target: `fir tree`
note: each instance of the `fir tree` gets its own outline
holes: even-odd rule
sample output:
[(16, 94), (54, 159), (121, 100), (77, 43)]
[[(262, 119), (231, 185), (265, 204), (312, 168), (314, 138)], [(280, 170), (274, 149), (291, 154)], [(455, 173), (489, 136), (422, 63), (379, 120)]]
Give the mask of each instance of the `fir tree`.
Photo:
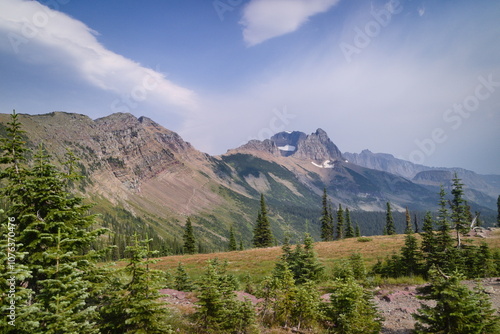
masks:
[(472, 333), (487, 334), (500, 333), (499, 318), (492, 307), (488, 296), (478, 288), (471, 290), (466, 286), (460, 283), (463, 278), (459, 274), (455, 274), (449, 277), (434, 271), (432, 273), (432, 281), (429, 294), (421, 298), (425, 300), (435, 300), (437, 305), (433, 307), (422, 304), (417, 314), (412, 315), (417, 321), (415, 325), (415, 333), (419, 334), (430, 333), (443, 333), (466, 334)]
[(332, 222), (328, 206), (328, 199), (327, 195), (326, 188), (324, 188), (322, 200), (322, 212), (320, 220), (321, 228), (321, 240), (324, 241), (332, 241), (333, 239), (333, 222)]
[(345, 218), (346, 222), (345, 235), (346, 238), (351, 238), (355, 236), (355, 231), (352, 224), (350, 214), (350, 212), (348, 208), (346, 208), (345, 211)]
[(344, 235), (344, 211), (341, 205), (342, 204), (339, 204), (339, 208), (337, 212), (337, 225), (336, 229), (337, 239), (343, 239)]
[(261, 194), (260, 203), (260, 210), (259, 210), (255, 228), (254, 231), (253, 243), (254, 247), (258, 248), (262, 248), (269, 247), (273, 246), (273, 237), (269, 221), (267, 217), (267, 210), (263, 194)]
[(356, 222), (355, 235), (356, 237), (360, 237), (361, 235), (359, 224), (360, 223)]
[(393, 216), (392, 215), (391, 206), (389, 202), (387, 202), (386, 218), (385, 233), (385, 234), (389, 235), (393, 235), (396, 234), (396, 233)]
[(436, 256), (436, 260), (437, 264), (441, 269), (445, 269), (447, 267), (451, 267), (451, 264), (455, 261), (453, 258), (454, 251), (453, 250), (453, 240), (450, 234), (451, 233), (451, 229), (449, 221), (449, 213), (447, 207), (446, 194), (442, 185), (440, 191), (439, 207), (437, 221), (436, 250), (435, 248)]
[(324, 311), (326, 319), (335, 325), (330, 330), (331, 333), (351, 334), (367, 334), (371, 333), (375, 334), (380, 332), (382, 328), (382, 318), (378, 313), (377, 309), (372, 299), (371, 293), (356, 282), (351, 278), (344, 280), (336, 280), (330, 296), (330, 303), (326, 306)]
[(406, 223), (405, 234), (409, 234), (413, 233), (413, 228), (410, 213), (408, 209), (408, 207), (406, 207), (405, 218)]
[(458, 177), (456, 173), (453, 179), (453, 187), (451, 191), (453, 198), (451, 202), (451, 220), (455, 227), (457, 239), (457, 247), (460, 248), (461, 246), (461, 241), (460, 234), (468, 232), (469, 224), (470, 220), (468, 219), (470, 215), (470, 210), (468, 210), (466, 201), (463, 198), (463, 185)]
[(421, 254), (419, 251), (418, 243), (416, 238), (410, 229), (411, 233), (407, 234), (405, 238), (405, 243), (401, 250), (402, 269), (405, 276), (410, 276), (419, 275), (421, 272)]
[(176, 271), (174, 278), (174, 282), (175, 284), (174, 286), (176, 290), (183, 291), (192, 291), (193, 287), (193, 285), (184, 267), (181, 262), (179, 262)]
[(417, 217), (417, 214), (414, 214), (414, 226), (415, 230), (414, 231), (415, 233), (419, 233), (419, 229)]
[(236, 239), (234, 233), (232, 225), (230, 228), (229, 240), (229, 244), (228, 245), (229, 251), (236, 251), (237, 249)]
[[(68, 162), (66, 166), (70, 171), (66, 173), (60, 171), (50, 163), (51, 158), (40, 145), (30, 169), (24, 156), (30, 153), (22, 139), (23, 133), (17, 118), (17, 114), (13, 113), (7, 127), (7, 137), (2, 139), (0, 149), (1, 155), (0, 162), (7, 165), (0, 174), (0, 178), (4, 180), (4, 186), (1, 190), (2, 197), (8, 204), (7, 216), (15, 219), (16, 269), (12, 274), (16, 279), (16, 306), (19, 311), (16, 321), (20, 326), (14, 328), (16, 333), (39, 331), (44, 333), (69, 332), (94, 333), (96, 317), (95, 306), (85, 303), (93, 290), (89, 277), (98, 254), (88, 251), (88, 245), (92, 244), (106, 230), (94, 228), (95, 216), (88, 215), (89, 206), (83, 204), (83, 198), (72, 195), (69, 189), (69, 181), (76, 179), (72, 169), (74, 161)], [(3, 318), (0, 323), (3, 332), (7, 333), (14, 327), (6, 327)]]
[(431, 213), (427, 212), (424, 219), (424, 223), (422, 228), (423, 232), (421, 234), (422, 239), (421, 248), (426, 265), (426, 271), (432, 267), (432, 265), (438, 264), (436, 257), (436, 248), (437, 238), (434, 231), (434, 224)]
[(186, 223), (183, 238), (184, 243), (183, 248), (185, 254), (192, 254), (196, 253), (196, 241), (195, 241), (193, 229), (191, 221), (189, 217), (188, 217), (186, 221)]
[(497, 201), (497, 227), (500, 227), (500, 196), (499, 194)]

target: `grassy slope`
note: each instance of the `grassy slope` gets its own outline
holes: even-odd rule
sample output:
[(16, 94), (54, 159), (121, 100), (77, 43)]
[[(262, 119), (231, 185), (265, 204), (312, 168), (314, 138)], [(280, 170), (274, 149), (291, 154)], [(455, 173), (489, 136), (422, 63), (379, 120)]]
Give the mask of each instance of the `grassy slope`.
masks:
[[(262, 249), (251, 249), (242, 251), (175, 256), (163, 257), (154, 265), (155, 269), (168, 270), (173, 273), (179, 262), (183, 263), (189, 275), (194, 279), (200, 276), (203, 272), (207, 260), (217, 258), (222, 261), (227, 260), (228, 264), (228, 271), (236, 275), (241, 280), (246, 278), (253, 282), (257, 282), (270, 273), (282, 252), (280, 247), (273, 247)], [(330, 242), (321, 242), (315, 243), (315, 249), (321, 262), (325, 265), (328, 276), (336, 260), (349, 257), (352, 253), (359, 252), (364, 258), (369, 269), (378, 259), (382, 259), (395, 252), (397, 253), (404, 244), (405, 235), (400, 234), (391, 236), (373, 236), (369, 242), (361, 242), (356, 238)], [(488, 243), (491, 249), (500, 249), (500, 230), (498, 230), (487, 239), (477, 238), (471, 238), (472, 244), (479, 245), (484, 241)]]

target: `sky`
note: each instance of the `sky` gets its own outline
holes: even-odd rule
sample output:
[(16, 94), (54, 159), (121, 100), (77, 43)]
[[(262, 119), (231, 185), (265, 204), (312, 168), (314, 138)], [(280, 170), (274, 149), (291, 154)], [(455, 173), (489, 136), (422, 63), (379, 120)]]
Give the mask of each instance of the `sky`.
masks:
[(14, 108), (18, 113), (41, 114), (56, 111), (82, 113), (94, 119), (118, 112), (149, 117), (165, 127), (177, 132), (199, 150), (216, 155), (254, 139), (263, 140), (278, 132), (296, 130), (311, 133), (322, 127), (342, 152), (358, 153), (367, 149), (429, 166), (466, 168), (482, 174), (500, 174), (500, 1), (439, 0), (144, 0), (0, 0), (0, 113), (10, 113)]

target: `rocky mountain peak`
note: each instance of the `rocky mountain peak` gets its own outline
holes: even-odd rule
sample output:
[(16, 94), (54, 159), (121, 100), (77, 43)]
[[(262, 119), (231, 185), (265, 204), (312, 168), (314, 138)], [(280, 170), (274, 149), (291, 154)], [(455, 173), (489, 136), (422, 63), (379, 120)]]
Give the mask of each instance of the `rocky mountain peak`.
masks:
[(307, 136), (301, 141), (297, 145), (297, 150), (293, 155), (300, 159), (308, 159), (323, 162), (327, 160), (333, 161), (338, 160), (343, 160), (342, 154), (335, 144), (332, 142), (325, 131), (321, 129), (317, 129), (317, 131)]

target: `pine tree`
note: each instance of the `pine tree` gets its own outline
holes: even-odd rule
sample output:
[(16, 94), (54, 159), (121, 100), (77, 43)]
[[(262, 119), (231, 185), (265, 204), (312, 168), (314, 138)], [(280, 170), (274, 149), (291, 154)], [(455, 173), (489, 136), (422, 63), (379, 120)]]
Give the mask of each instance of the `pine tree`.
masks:
[(408, 207), (406, 207), (405, 217), (406, 223), (405, 234), (409, 234), (413, 233), (413, 229), (412, 224), (410, 213), (408, 209)]
[(426, 271), (434, 265), (438, 264), (436, 257), (436, 249), (437, 237), (434, 231), (434, 224), (431, 213), (427, 212), (424, 219), (424, 223), (422, 229), (424, 230), (421, 234), (422, 239), (421, 248), (426, 265)]
[(464, 278), (457, 273), (449, 277), (434, 271), (432, 273), (432, 281), (429, 294), (420, 298), (426, 300), (435, 300), (437, 305), (433, 307), (422, 304), (417, 314), (412, 315), (417, 321), (415, 325), (415, 333), (419, 334), (430, 333), (443, 333), (466, 334), (472, 333), (487, 334), (500, 333), (499, 318), (492, 307), (488, 296), (478, 287), (474, 290), (471, 290), (466, 286), (459, 282)]
[(267, 211), (265, 201), (263, 194), (261, 194), (260, 203), (260, 210), (259, 210), (255, 228), (254, 231), (253, 243), (254, 247), (258, 248), (262, 248), (269, 247), (273, 246), (273, 237), (269, 221), (267, 217)]
[(328, 199), (327, 195), (326, 188), (324, 188), (322, 200), (322, 214), (320, 219), (321, 229), (321, 240), (324, 241), (332, 241), (333, 239), (333, 222), (332, 222), (328, 206)]
[(421, 274), (422, 270), (421, 264), (421, 260), (422, 256), (420, 252), (417, 240), (412, 231), (408, 234), (407, 234), (405, 238), (405, 243), (401, 250), (402, 268), (405, 276), (412, 276)]
[(414, 226), (415, 230), (414, 231), (415, 233), (419, 233), (419, 228), (418, 223), (417, 216), (415, 213), (414, 218)]
[(438, 262), (437, 265), (443, 269), (450, 266), (450, 264), (454, 262), (453, 255), (453, 240), (450, 234), (451, 233), (451, 229), (449, 221), (449, 214), (447, 206), (446, 194), (442, 185), (440, 191), (439, 207), (437, 221), (436, 249), (435, 250), (436, 254), (436, 258)]
[(391, 206), (389, 202), (387, 202), (386, 221), (385, 230), (385, 234), (389, 235), (393, 235), (396, 234), (396, 233), (393, 216), (392, 215)]
[(237, 300), (234, 291), (236, 289), (234, 276), (227, 274), (227, 262), (221, 265), (216, 259), (208, 261), (206, 270), (199, 284), (199, 292), (197, 296), (199, 300), (197, 303), (199, 307), (194, 315), (200, 330), (204, 333), (253, 333), (255, 330), (255, 311), (250, 302), (246, 301), (242, 302)]
[(123, 269), (129, 279), (127, 283), (116, 282), (114, 291), (107, 291), (110, 295), (108, 302), (101, 311), (101, 316), (103, 320), (100, 326), (103, 333), (128, 333), (133, 334), (150, 333), (154, 334), (167, 333), (175, 333), (166, 323), (168, 315), (168, 310), (163, 302), (159, 300), (160, 297), (159, 290), (162, 285), (161, 279), (163, 275), (160, 271), (150, 269), (150, 265), (156, 261), (149, 258), (156, 253), (148, 248), (152, 239), (147, 239), (139, 241), (136, 233), (134, 236), (134, 245), (127, 247), (126, 252), (129, 262), (127, 266)]
[(360, 237), (361, 235), (359, 224), (360, 223), (356, 222), (355, 235), (355, 237)]
[(375, 334), (380, 332), (382, 328), (382, 317), (378, 313), (377, 309), (372, 299), (371, 293), (356, 282), (351, 278), (344, 280), (336, 280), (330, 296), (330, 303), (326, 306), (324, 311), (326, 319), (335, 325), (330, 330), (331, 333), (351, 334), (367, 334), (371, 333)]
[[(16, 322), (19, 326), (14, 327), (16, 333), (26, 333), (35, 331), (47, 333), (68, 332), (95, 333), (95, 323), (96, 319), (95, 306), (87, 303), (93, 287), (89, 277), (98, 254), (87, 251), (89, 246), (106, 230), (93, 228), (96, 222), (94, 215), (88, 215), (89, 205), (83, 205), (83, 198), (72, 195), (69, 188), (70, 182), (76, 178), (73, 172), (74, 161), (69, 161), (65, 165), (69, 172), (61, 172), (54, 165), (50, 164), (51, 158), (40, 144), (30, 168), (25, 157), (32, 152), (25, 147), (21, 126), (14, 111), (7, 129), (7, 137), (1, 140), (1, 163), (7, 165), (0, 174), (0, 178), (4, 180), (4, 186), (1, 190), (2, 198), (8, 202), (7, 216), (15, 220), (16, 268), (13, 274), (16, 279), (16, 306), (19, 311)], [(7, 333), (13, 328), (4, 326), (3, 318), (0, 323), (1, 331)]]
[(183, 248), (185, 254), (192, 254), (196, 253), (196, 241), (194, 237), (194, 234), (192, 224), (190, 218), (188, 217), (186, 221), (186, 223), (183, 238), (184, 243)]
[(230, 228), (229, 240), (229, 244), (228, 245), (229, 251), (236, 251), (237, 249), (236, 239), (234, 233), (232, 225)]
[(341, 205), (342, 204), (339, 204), (339, 208), (337, 212), (337, 225), (336, 229), (337, 239), (343, 239), (344, 235), (344, 211)]
[(455, 227), (457, 239), (457, 247), (460, 248), (461, 246), (461, 241), (460, 234), (467, 233), (468, 231), (470, 221), (467, 216), (470, 216), (470, 210), (468, 210), (466, 201), (463, 198), (463, 185), (458, 177), (456, 173), (453, 179), (453, 187), (451, 191), (453, 198), (451, 202), (451, 220)]
[(174, 286), (176, 290), (183, 291), (192, 291), (193, 287), (193, 285), (184, 267), (180, 261), (176, 270), (176, 272), (174, 278), (175, 285)]
[(350, 214), (350, 212), (348, 208), (346, 208), (345, 211), (345, 218), (346, 222), (345, 235), (346, 238), (351, 238), (355, 236), (355, 231), (352, 224)]
[(500, 227), (500, 196), (499, 194), (497, 201), (497, 226)]

